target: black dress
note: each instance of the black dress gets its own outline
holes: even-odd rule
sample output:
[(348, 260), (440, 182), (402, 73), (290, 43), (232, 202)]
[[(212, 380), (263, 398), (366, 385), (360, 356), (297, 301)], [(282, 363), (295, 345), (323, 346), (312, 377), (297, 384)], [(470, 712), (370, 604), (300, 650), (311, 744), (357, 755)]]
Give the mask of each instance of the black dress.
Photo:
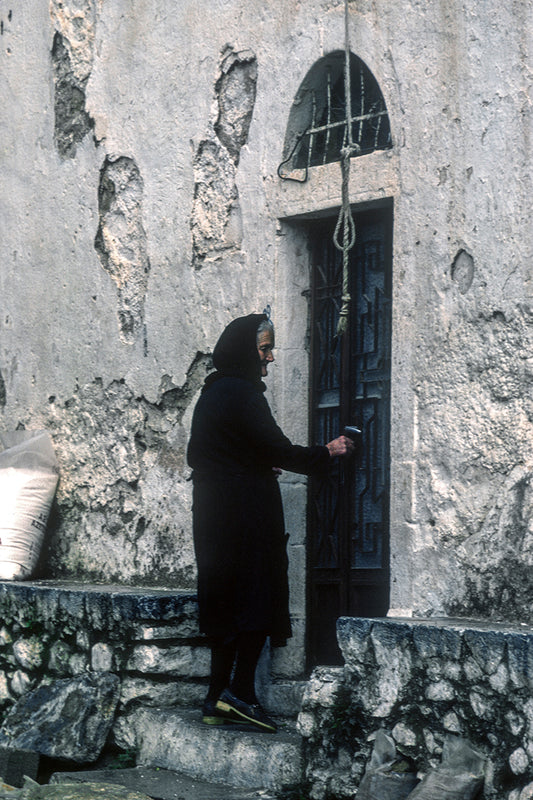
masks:
[[(264, 386), (260, 378), (260, 363), (255, 343), (257, 329), (263, 315), (252, 315), (235, 321), (242, 335), (231, 339), (231, 349), (235, 349), (230, 365), (215, 347), (214, 362), (219, 371), (209, 376), (194, 412), (187, 459), (193, 470), (193, 532), (198, 571), (198, 595), (201, 631), (209, 636), (228, 641), (241, 632), (262, 631), (270, 635), (272, 644), (281, 646), (291, 634), (288, 601), (286, 539), (280, 490), (272, 467), (305, 474), (324, 471), (329, 463), (329, 452), (325, 446), (307, 447), (293, 445), (276, 424), (264, 395)], [(246, 359), (241, 353), (247, 353), (253, 369), (242, 367)]]

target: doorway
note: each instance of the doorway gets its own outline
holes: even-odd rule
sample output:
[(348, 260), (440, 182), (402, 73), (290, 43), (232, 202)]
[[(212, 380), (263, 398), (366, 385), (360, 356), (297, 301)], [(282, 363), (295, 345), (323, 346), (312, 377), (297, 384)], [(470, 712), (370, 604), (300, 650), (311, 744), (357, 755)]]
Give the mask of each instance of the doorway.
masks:
[(338, 436), (346, 425), (356, 425), (361, 431), (356, 457), (334, 465), (327, 477), (310, 479), (308, 506), (308, 666), (343, 664), (336, 638), (336, 620), (340, 615), (375, 617), (387, 615), (389, 598), (390, 391), (391, 368), (392, 205), (354, 213), (357, 236), (349, 261), (351, 303), (348, 330), (339, 340), (336, 334), (342, 291), (342, 253), (335, 248), (332, 237), (337, 219), (314, 220), (310, 232), (312, 277), (310, 439), (312, 443), (322, 444)]

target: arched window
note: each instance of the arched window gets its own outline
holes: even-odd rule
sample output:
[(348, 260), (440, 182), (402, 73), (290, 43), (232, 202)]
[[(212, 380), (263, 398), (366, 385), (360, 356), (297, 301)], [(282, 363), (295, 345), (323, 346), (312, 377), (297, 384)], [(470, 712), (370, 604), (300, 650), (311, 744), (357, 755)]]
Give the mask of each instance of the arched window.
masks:
[[(340, 160), (342, 147), (347, 143), (345, 85), (345, 51), (334, 51), (316, 62), (307, 74), (299, 88), (290, 112), (283, 152), (283, 160), (278, 170), (280, 178), (289, 178), (289, 172)], [(352, 53), (350, 57), (351, 107), (351, 131), (356, 156), (392, 147), (389, 119), (384, 99), (376, 79), (362, 60)]]

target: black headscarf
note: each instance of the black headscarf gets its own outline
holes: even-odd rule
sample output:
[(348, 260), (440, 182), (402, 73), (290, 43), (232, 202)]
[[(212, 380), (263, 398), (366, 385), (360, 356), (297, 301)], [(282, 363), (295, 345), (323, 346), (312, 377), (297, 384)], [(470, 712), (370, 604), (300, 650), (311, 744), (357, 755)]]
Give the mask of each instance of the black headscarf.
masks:
[(257, 348), (257, 333), (260, 323), (267, 320), (266, 314), (251, 314), (234, 320), (225, 328), (214, 349), (213, 356), (213, 363), (217, 372), (209, 375), (206, 381), (206, 385), (223, 376), (237, 377), (244, 378), (259, 385), (261, 384), (261, 363)]

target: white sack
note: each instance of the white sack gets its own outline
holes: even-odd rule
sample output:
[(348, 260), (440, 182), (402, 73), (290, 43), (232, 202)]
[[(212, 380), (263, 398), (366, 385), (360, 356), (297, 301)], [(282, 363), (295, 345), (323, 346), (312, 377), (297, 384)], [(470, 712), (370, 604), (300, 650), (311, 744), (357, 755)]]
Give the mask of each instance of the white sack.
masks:
[(37, 564), (51, 507), (58, 482), (58, 467), (50, 436), (46, 431), (18, 431), (0, 434), (0, 518), (0, 580), (17, 580), (30, 578)]

